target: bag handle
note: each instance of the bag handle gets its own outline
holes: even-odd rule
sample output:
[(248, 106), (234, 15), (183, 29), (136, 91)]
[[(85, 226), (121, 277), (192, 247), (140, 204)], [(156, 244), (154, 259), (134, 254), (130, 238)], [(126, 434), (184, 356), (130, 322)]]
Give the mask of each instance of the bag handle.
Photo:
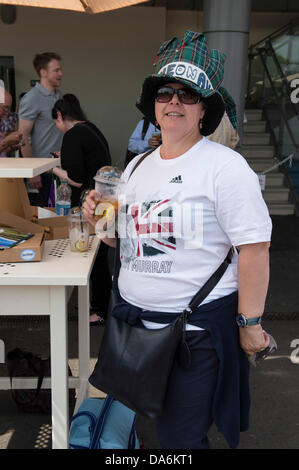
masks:
[[(35, 391), (35, 394), (33, 398), (25, 402), (19, 401), (17, 398), (16, 394), (14, 394), (13, 388), (12, 381), (17, 364), (21, 358), (17, 357), (12, 360), (10, 371), (10, 375), (11, 393), (14, 400), (18, 405), (27, 405), (33, 403), (36, 399), (40, 392), (45, 372), (45, 366), (46, 360), (39, 358), (40, 370), (38, 370), (31, 364), (32, 369), (36, 374), (38, 378), (37, 387)], [(24, 356), (23, 358), (27, 360), (28, 364), (30, 364), (30, 361), (28, 357)]]
[(91, 441), (89, 448), (92, 449), (96, 449), (96, 447), (99, 437), (102, 433), (103, 427), (109, 411), (114, 399), (111, 395), (107, 395), (104, 402), (100, 415), (97, 420), (96, 424), (93, 430)]

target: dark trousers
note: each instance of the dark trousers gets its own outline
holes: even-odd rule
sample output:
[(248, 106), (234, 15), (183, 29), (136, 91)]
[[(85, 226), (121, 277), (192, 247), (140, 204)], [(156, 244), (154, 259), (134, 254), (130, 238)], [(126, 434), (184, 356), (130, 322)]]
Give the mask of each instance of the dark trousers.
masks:
[(218, 359), (211, 342), (209, 333), (206, 331), (200, 331), (186, 331), (186, 337), (192, 356), (192, 360), (190, 369), (184, 370), (176, 360), (170, 376), (166, 397), (164, 411), (157, 421), (157, 435), (159, 444), (162, 449), (205, 449), (209, 448), (209, 442), (207, 437), (207, 433), (213, 421), (212, 414), (212, 403), (217, 381), (218, 365)]
[(52, 181), (53, 177), (52, 174), (46, 173), (45, 173), (41, 175), (41, 180), (42, 186), (39, 191), (38, 193), (29, 193), (29, 196), (30, 204), (34, 206), (47, 207), (48, 207), (48, 202), (50, 191)]
[(104, 318), (106, 318), (110, 297), (112, 284), (112, 280), (109, 267), (108, 258), (108, 252), (109, 248), (106, 244), (102, 242), (98, 251), (91, 274), (91, 304), (92, 308), (96, 309), (100, 315)]

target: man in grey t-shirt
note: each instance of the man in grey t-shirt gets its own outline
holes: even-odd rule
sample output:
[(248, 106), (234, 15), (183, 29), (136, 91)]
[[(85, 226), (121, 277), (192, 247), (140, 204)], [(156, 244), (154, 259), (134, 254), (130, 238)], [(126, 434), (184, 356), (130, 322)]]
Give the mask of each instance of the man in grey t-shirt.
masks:
[[(25, 94), (20, 103), (19, 110), (19, 131), (23, 134), (23, 138), (25, 145), (22, 149), (22, 153), (23, 157), (49, 158), (51, 153), (60, 150), (62, 141), (62, 134), (56, 127), (51, 115), (52, 109), (56, 101), (62, 97), (59, 87), (63, 76), (60, 62), (61, 58), (57, 53), (46, 53), (35, 55), (33, 63), (34, 67), (40, 78), (40, 83), (38, 83), (30, 91)], [(50, 175), (44, 174), (29, 179), (29, 187), (39, 190), (40, 198), (36, 203), (43, 206), (47, 206), (51, 180)]]

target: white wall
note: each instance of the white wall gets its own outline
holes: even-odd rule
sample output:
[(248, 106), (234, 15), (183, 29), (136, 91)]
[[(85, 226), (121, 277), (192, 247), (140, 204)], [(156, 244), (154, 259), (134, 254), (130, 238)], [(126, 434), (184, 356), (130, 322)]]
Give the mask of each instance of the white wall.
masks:
[(32, 66), (33, 57), (37, 52), (54, 51), (61, 55), (64, 75), (61, 89), (63, 93), (71, 92), (77, 95), (89, 119), (100, 127), (109, 142), (114, 161), (123, 160), (129, 136), (141, 117), (141, 114), (134, 105), (139, 95), (144, 77), (153, 72), (153, 60), (157, 50), (165, 38), (165, 8), (132, 7), (102, 14), (92, 15), (38, 8), (18, 7), (17, 22), (13, 25), (0, 24), (1, 46), (1, 55), (13, 55), (15, 63), (17, 97), (21, 92), (30, 90), (30, 80), (38, 78)]
[(203, 23), (203, 12), (175, 10), (168, 10), (166, 20), (166, 37), (167, 39), (175, 36), (179, 38), (184, 36), (185, 31), (188, 30), (197, 31), (201, 32)]

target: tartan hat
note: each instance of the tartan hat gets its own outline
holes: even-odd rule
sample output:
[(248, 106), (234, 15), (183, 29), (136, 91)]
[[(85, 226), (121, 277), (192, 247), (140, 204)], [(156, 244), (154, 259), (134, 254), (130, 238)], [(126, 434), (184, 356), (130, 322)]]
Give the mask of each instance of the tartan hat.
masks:
[(231, 122), (231, 123), (235, 130), (237, 130), (237, 118), (236, 107), (235, 103), (233, 99), (226, 89), (223, 87), (219, 87), (218, 91), (221, 95), (224, 102), (225, 108), (225, 110)]
[(174, 82), (180, 83), (196, 91), (201, 97), (206, 106), (205, 114), (203, 119), (201, 131), (202, 135), (210, 135), (218, 126), (224, 113), (225, 109), (224, 103), (221, 94), (218, 90), (223, 79), (224, 65), (226, 55), (216, 50), (208, 50), (204, 34), (191, 31), (186, 31), (184, 37), (180, 42), (176, 37), (163, 43), (158, 52), (154, 64), (155, 70), (154, 74), (147, 76), (143, 84), (140, 98), (136, 104), (137, 108), (155, 124), (155, 94), (157, 89), (164, 84)]

